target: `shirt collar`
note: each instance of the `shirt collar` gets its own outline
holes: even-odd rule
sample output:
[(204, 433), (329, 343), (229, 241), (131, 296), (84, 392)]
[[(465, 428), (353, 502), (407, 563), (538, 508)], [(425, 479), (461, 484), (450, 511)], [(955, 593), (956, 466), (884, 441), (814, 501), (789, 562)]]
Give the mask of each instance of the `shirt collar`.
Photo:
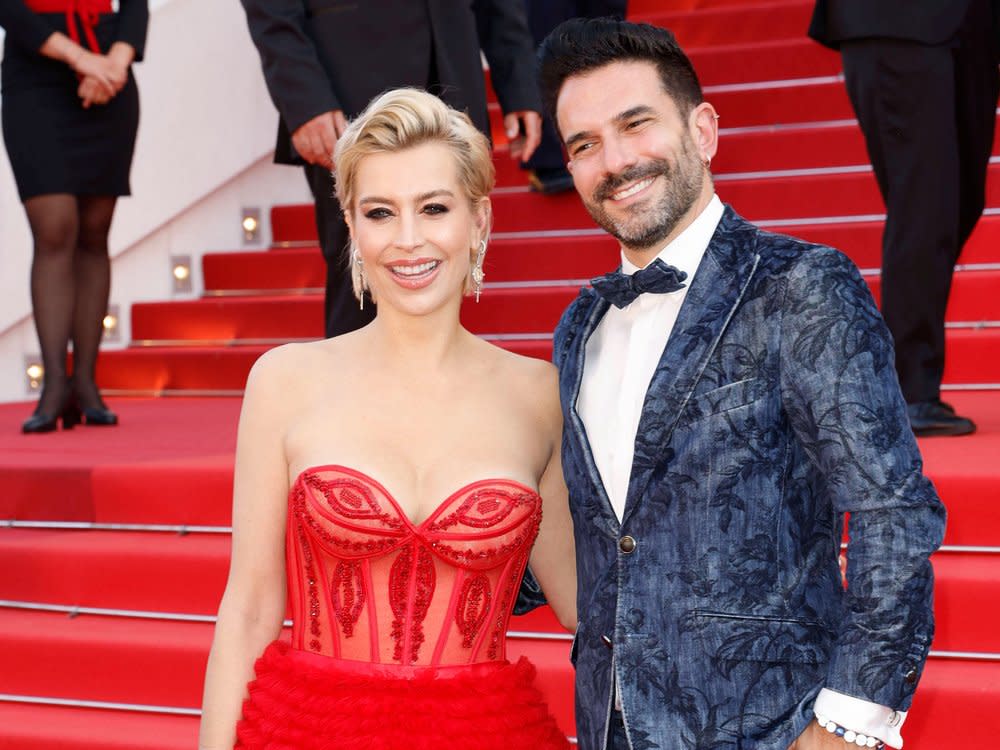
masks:
[[(689, 226), (660, 251), (656, 257), (688, 274), (687, 283), (690, 285), (694, 275), (724, 213), (724, 206), (718, 196), (714, 194), (708, 204)], [(622, 273), (630, 275), (641, 269), (629, 261), (622, 252)]]

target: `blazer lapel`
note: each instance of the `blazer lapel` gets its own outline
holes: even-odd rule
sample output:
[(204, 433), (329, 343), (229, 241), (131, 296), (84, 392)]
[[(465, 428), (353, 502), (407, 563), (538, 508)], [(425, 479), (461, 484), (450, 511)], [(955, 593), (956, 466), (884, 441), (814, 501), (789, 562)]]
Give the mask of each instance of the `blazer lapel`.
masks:
[(757, 266), (759, 258), (755, 251), (757, 230), (727, 206), (725, 212), (700, 264), (650, 383), (641, 414), (636, 437), (634, 457), (623, 520), (627, 521), (645, 490), (652, 474), (667, 452), (670, 436), (679, 416), (737, 307)]
[(583, 470), (588, 486), (586, 491), (576, 497), (575, 501), (585, 506), (586, 516), (613, 535), (617, 535), (620, 525), (612, 507), (599, 471), (596, 465), (584, 423), (577, 410), (577, 404), (582, 382), (587, 342), (608, 309), (609, 304), (590, 289), (584, 289), (580, 295), (590, 298), (590, 305), (581, 304), (578, 317), (572, 324), (572, 339), (567, 341), (560, 371), (560, 387), (568, 423), (564, 428), (569, 436), (569, 446), (574, 452), (577, 466)]

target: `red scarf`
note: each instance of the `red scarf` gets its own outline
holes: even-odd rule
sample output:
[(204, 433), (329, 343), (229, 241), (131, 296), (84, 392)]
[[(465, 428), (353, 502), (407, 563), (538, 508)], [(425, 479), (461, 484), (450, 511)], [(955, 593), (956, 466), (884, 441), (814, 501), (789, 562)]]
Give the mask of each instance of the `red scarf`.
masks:
[(70, 37), (75, 43), (80, 44), (80, 38), (76, 21), (78, 17), (89, 47), (95, 53), (100, 53), (100, 49), (94, 32), (94, 28), (98, 22), (100, 14), (113, 12), (111, 0), (25, 0), (25, 4), (36, 13), (58, 13), (65, 12), (68, 32)]

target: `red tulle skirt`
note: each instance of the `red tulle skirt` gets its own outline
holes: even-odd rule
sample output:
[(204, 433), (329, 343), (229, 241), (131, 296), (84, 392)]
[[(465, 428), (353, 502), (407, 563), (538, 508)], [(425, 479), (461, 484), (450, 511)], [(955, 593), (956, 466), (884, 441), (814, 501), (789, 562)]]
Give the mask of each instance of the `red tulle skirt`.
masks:
[(257, 750), (509, 750), (566, 750), (570, 746), (533, 683), (535, 668), (523, 657), (517, 663), (493, 662), (457, 667), (405, 667), (338, 660), (298, 650), (281, 641), (271, 644), (256, 664), (256, 679), (249, 684), (249, 692), (237, 730), (237, 748)]

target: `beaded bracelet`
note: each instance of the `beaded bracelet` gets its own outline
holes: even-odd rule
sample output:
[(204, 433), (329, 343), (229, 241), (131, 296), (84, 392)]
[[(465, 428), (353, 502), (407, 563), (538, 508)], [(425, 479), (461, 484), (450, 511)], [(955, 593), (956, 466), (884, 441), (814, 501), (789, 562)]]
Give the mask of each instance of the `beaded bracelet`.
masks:
[(883, 750), (885, 747), (884, 743), (875, 737), (862, 734), (838, 725), (838, 724), (819, 715), (816, 715), (816, 722), (828, 732), (843, 738), (848, 743), (852, 743), (860, 747), (875, 748), (878, 750)]

